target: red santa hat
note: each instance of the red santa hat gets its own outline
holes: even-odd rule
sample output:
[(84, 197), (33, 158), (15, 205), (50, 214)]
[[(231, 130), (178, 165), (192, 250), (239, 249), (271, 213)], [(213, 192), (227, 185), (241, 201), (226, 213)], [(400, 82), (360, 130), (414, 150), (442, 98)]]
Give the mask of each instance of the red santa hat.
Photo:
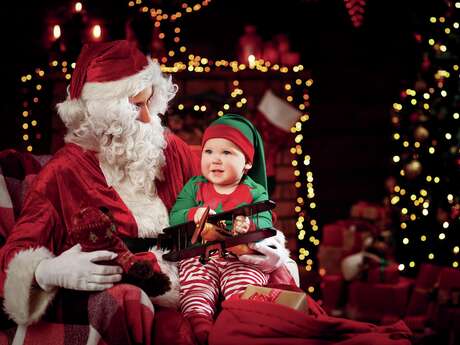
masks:
[[(160, 66), (138, 50), (134, 42), (123, 40), (109, 42), (91, 43), (84, 46), (77, 60), (75, 69), (73, 73), (67, 100), (58, 105), (60, 116), (73, 118), (73, 113), (80, 112), (82, 105), (80, 101), (117, 99), (126, 98), (136, 95), (148, 86), (165, 86), (165, 82), (172, 83), (161, 74)], [(166, 98), (166, 102), (174, 95), (175, 91), (166, 90), (173, 95)]]

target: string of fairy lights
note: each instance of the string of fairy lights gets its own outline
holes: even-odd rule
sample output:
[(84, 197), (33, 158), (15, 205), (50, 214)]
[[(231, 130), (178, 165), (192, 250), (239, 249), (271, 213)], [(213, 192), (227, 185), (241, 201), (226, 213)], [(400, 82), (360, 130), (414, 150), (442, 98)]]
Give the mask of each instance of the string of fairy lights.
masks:
[[(400, 243), (404, 255), (399, 267), (400, 271), (413, 272), (421, 262), (437, 263), (459, 268), (460, 238), (458, 231), (460, 224), (460, 145), (460, 114), (460, 79), (458, 59), (459, 47), (459, 29), (458, 14), (460, 7), (460, 2), (453, 2), (448, 16), (434, 17), (429, 18), (431, 35), (424, 38), (419, 36), (420, 43), (424, 44), (428, 52), (421, 67), (422, 77), (413, 88), (402, 91), (401, 101), (393, 104), (392, 123), (394, 128), (393, 139), (397, 152), (391, 157), (397, 174), (390, 198), (391, 206), (399, 213)], [(438, 38), (433, 36), (435, 32), (441, 33)]]
[[(298, 258), (300, 262), (304, 263), (306, 271), (311, 271), (314, 267), (314, 248), (319, 245), (318, 233), (319, 227), (314, 215), (316, 206), (310, 155), (303, 152), (302, 143), (303, 137), (302, 128), (311, 116), (306, 112), (309, 105), (309, 97), (308, 89), (314, 84), (312, 79), (302, 80), (301, 73), (304, 68), (301, 64), (291, 68), (259, 59), (249, 55), (247, 64), (236, 61), (218, 60), (214, 62), (210, 59), (199, 55), (189, 54), (187, 64), (180, 61), (175, 61), (171, 67), (165, 65), (169, 58), (176, 57), (180, 54), (172, 48), (168, 53), (168, 57), (161, 57), (162, 69), (167, 72), (175, 73), (186, 69), (190, 72), (203, 73), (219, 70), (229, 70), (236, 74), (247, 69), (258, 71), (263, 73), (298, 74), (294, 81), (284, 85), (285, 97), (286, 101), (298, 108), (303, 113), (300, 118), (290, 130), (294, 135), (294, 145), (290, 150), (294, 157), (291, 162), (296, 176), (295, 186), (298, 190), (298, 195), (294, 209), (296, 216), (296, 226), (298, 230), (298, 239), (299, 247)], [(183, 14), (198, 11), (209, 5), (210, 1), (205, 1), (191, 5), (183, 3), (180, 10), (171, 14), (165, 13), (161, 10), (142, 4), (142, 0), (129, 1), (129, 6), (139, 5), (141, 12), (149, 12), (154, 20), (154, 27), (161, 27), (161, 22), (169, 19), (174, 28), (171, 32), (174, 32), (173, 42), (179, 43), (181, 30), (178, 24), (178, 19), (182, 18)], [(232, 84), (234, 88), (231, 94), (232, 98), (242, 97), (235, 102), (237, 108), (243, 108), (248, 100), (243, 96), (244, 92), (236, 78)], [(222, 116), (225, 111), (230, 111), (231, 104), (225, 103), (216, 115)], [(179, 53), (185, 54), (188, 50), (185, 44), (179, 46)], [(204, 111), (205, 107), (201, 105), (193, 105), (193, 111)], [(184, 104), (178, 104), (178, 111), (191, 111), (191, 109), (185, 109)], [(158, 33), (158, 39), (164, 39), (167, 35), (163, 31)], [(308, 290), (312, 294), (315, 288), (309, 285)]]
[[(249, 56), (248, 62), (234, 61), (223, 59), (214, 60), (210, 58), (196, 54), (187, 53), (188, 49), (185, 45), (181, 44), (179, 19), (189, 13), (196, 12), (208, 6), (211, 1), (201, 1), (190, 5), (182, 3), (179, 10), (172, 13), (167, 13), (160, 9), (151, 7), (140, 0), (128, 1), (128, 7), (138, 7), (139, 11), (150, 14), (154, 23), (154, 27), (159, 29), (156, 33), (158, 39), (164, 40), (169, 36), (162, 29), (165, 23), (172, 24), (171, 37), (175, 46), (166, 51), (166, 56), (157, 58), (163, 72), (171, 74), (190, 73), (201, 75), (207, 73), (230, 73), (232, 78), (230, 94), (227, 101), (222, 104), (217, 112), (217, 117), (232, 110), (243, 110), (246, 106), (248, 101), (240, 79), (239, 75), (248, 71), (252, 73), (265, 73), (292, 80), (284, 84), (284, 94), (286, 101), (301, 111), (302, 115), (291, 129), (294, 139), (294, 143), (290, 150), (293, 156), (292, 164), (296, 178), (295, 185), (298, 191), (298, 197), (294, 208), (300, 246), (299, 251), (299, 261), (304, 263), (306, 271), (311, 271), (314, 266), (314, 252), (313, 248), (319, 244), (317, 220), (313, 217), (316, 206), (316, 198), (313, 183), (313, 173), (311, 169), (311, 157), (303, 151), (303, 130), (310, 117), (308, 110), (310, 97), (308, 92), (313, 83), (312, 79), (305, 76), (303, 65), (285, 66)], [(45, 85), (44, 81), (52, 75), (66, 81), (70, 80), (75, 63), (64, 59), (53, 59), (48, 66), (36, 68), (34, 73), (30, 73), (22, 76), (21, 81), (26, 90), (22, 104), (22, 137), (24, 145), (27, 151), (34, 152), (34, 146), (38, 143), (39, 137), (29, 135), (30, 126), (38, 127), (38, 115), (34, 110), (41, 101), (40, 93)], [(209, 112), (205, 105), (196, 103), (189, 106), (183, 103), (179, 103), (174, 111), (178, 113), (195, 112)], [(103, 39), (104, 28), (100, 27), (96, 30), (91, 30), (94, 41)], [(61, 31), (54, 26), (52, 39), (60, 39)], [(83, 8), (81, 2), (76, 2), (73, 7), (79, 11)], [(314, 290), (314, 286), (307, 287), (311, 294)]]

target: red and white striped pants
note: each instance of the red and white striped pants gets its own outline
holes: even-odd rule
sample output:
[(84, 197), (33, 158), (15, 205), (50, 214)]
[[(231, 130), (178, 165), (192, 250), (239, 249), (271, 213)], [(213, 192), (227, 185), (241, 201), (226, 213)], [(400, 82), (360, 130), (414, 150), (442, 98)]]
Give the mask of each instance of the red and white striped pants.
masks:
[(198, 257), (191, 258), (181, 261), (179, 265), (180, 291), (180, 308), (185, 317), (195, 314), (199, 314), (211, 318), (214, 314), (220, 291), (225, 300), (237, 293), (243, 292), (247, 285), (267, 285), (269, 276), (255, 267), (244, 263), (236, 259), (223, 259), (216, 256), (210, 258), (209, 262), (204, 265), (199, 262)]

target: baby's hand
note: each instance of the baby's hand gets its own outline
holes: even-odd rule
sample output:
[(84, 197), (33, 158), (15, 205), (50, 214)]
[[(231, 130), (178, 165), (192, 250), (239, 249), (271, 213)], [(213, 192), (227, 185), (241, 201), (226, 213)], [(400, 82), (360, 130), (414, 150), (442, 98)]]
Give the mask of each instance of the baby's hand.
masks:
[(250, 220), (249, 218), (245, 216), (239, 215), (234, 218), (233, 225), (233, 231), (239, 234), (243, 234), (248, 232), (250, 228)]
[[(201, 207), (199, 208), (198, 208), (194, 215), (194, 221), (197, 225), (199, 223), (202, 217), (206, 210), (206, 207)], [(212, 215), (217, 213), (212, 209), (209, 210), (209, 215)]]

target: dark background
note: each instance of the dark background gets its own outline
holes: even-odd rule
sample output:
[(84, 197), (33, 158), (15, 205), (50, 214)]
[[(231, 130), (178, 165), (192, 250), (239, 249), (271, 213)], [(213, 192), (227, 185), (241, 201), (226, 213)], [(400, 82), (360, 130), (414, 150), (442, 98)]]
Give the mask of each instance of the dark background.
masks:
[[(398, 101), (400, 88), (411, 87), (417, 73), (419, 60), (413, 32), (420, 30), (429, 16), (439, 14), (443, 1), (389, 0), (385, 1), (367, 0), (363, 25), (357, 29), (353, 27), (342, 0), (286, 0), (279, 2), (257, 1), (215, 1), (207, 7), (184, 18), (182, 24), (182, 40), (191, 49), (213, 58), (234, 58), (238, 38), (242, 35), (244, 25), (250, 23), (257, 26), (259, 34), (266, 40), (281, 32), (289, 35), (292, 50), (301, 52), (301, 61), (312, 74), (314, 81), (311, 96), (310, 121), (305, 133), (305, 152), (311, 155), (319, 210), (319, 219), (322, 223), (346, 217), (352, 204), (358, 200), (381, 201), (385, 195), (384, 182), (389, 170), (390, 159), (389, 144), (391, 136), (390, 111), (391, 105)], [(2, 62), (3, 101), (1, 105), (1, 149), (17, 147), (20, 138), (17, 132), (17, 87), (21, 73), (47, 63), (48, 53), (43, 44), (47, 18), (52, 14), (61, 13), (68, 1), (43, 0), (2, 3), (1, 20), (3, 36)], [(128, 13), (127, 0), (93, 0), (82, 2), (89, 15), (104, 19), (111, 39), (124, 38), (124, 23)], [(177, 8), (178, 1), (155, 1), (161, 7)]]

